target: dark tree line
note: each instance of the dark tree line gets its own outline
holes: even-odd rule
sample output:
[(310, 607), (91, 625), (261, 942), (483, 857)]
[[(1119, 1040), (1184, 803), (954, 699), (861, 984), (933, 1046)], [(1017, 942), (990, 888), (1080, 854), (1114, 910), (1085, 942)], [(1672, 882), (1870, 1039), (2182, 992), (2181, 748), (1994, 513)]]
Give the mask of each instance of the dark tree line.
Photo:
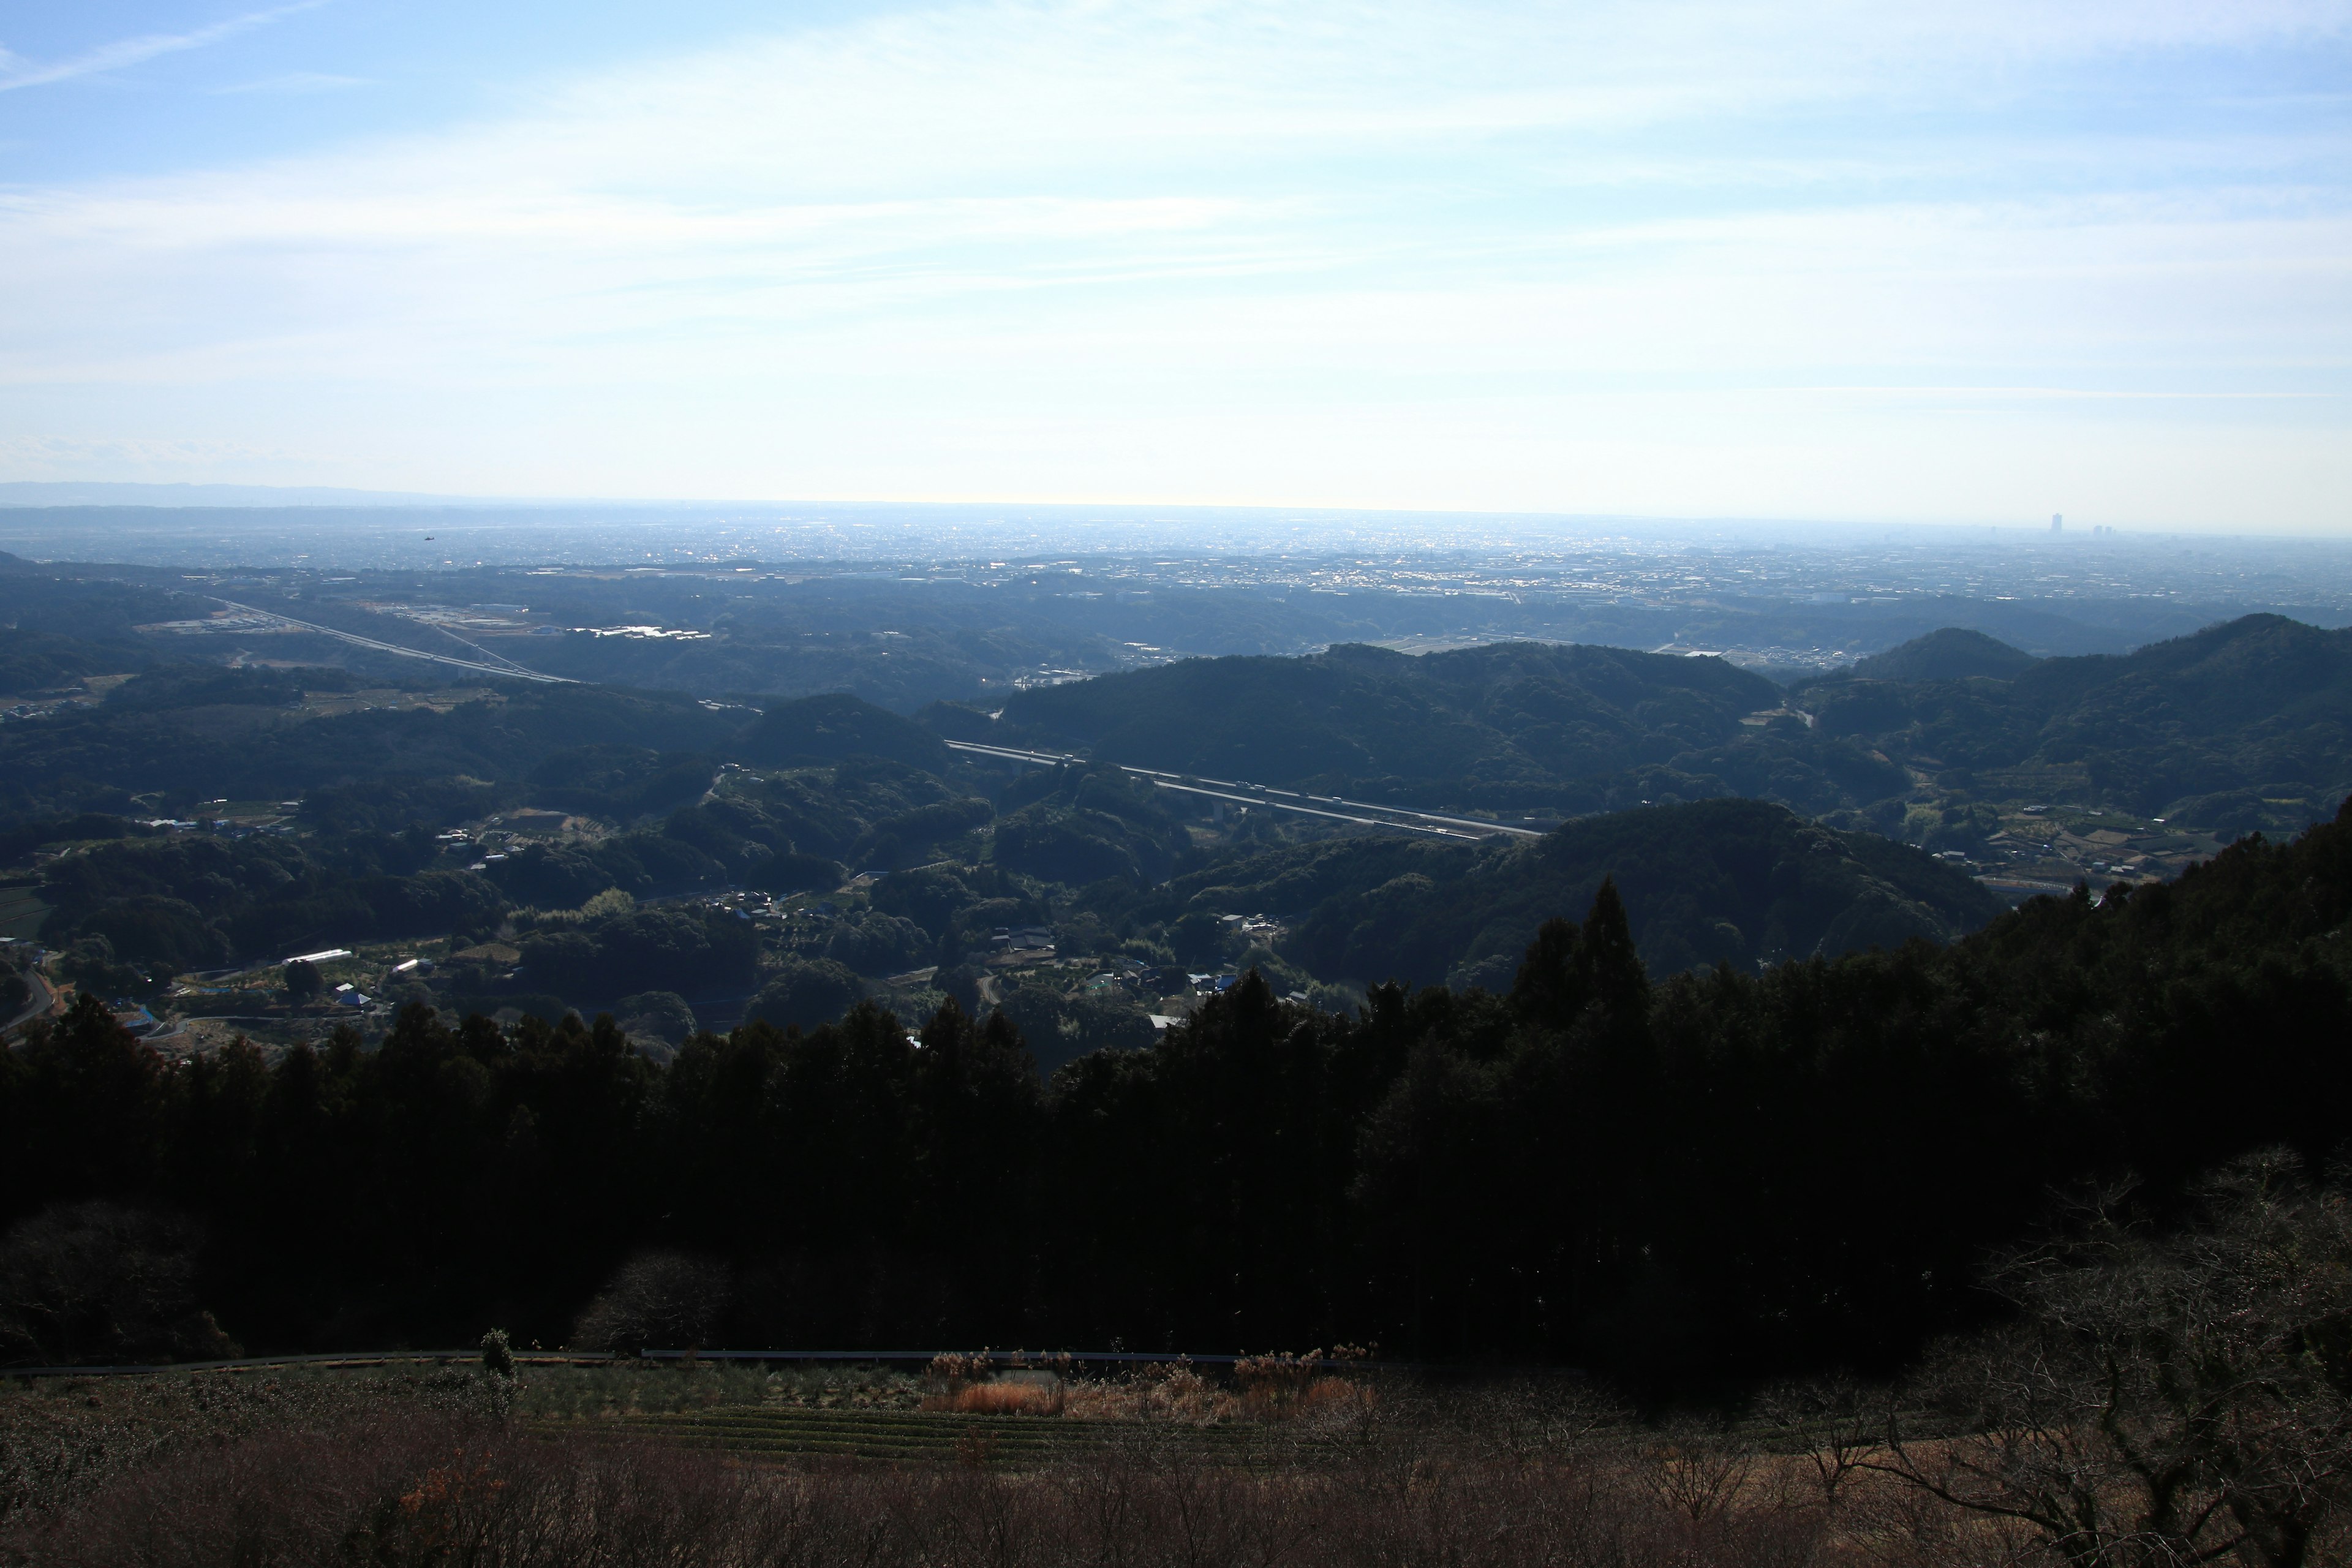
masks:
[(2158, 1205), (2219, 1160), (2276, 1144), (2324, 1164), (2352, 1126), (2351, 814), (2284, 846), (2250, 839), (2169, 886), (2034, 901), (1961, 942), (1650, 982), (1610, 885), (1580, 922), (1545, 925), (1507, 994), (1384, 986), (1351, 1018), (1283, 1004), (1253, 976), (1150, 1050), (1097, 1052), (1041, 1083), (1011, 1022), (945, 1007), (916, 1033), (870, 1003), (822, 1027), (698, 1036), (665, 1068), (635, 1054), (612, 1022), (449, 1023), (412, 1006), (376, 1051), (347, 1034), (270, 1065), (247, 1047), (169, 1068), (88, 1003), (0, 1063), (0, 1189), (12, 1219), (98, 1197), (173, 1214), (204, 1231), (203, 1303), (248, 1347), (463, 1342), (494, 1321), (552, 1343), (614, 1270), (648, 1249), (705, 1258), (730, 1281), (719, 1336), (741, 1344), (925, 1347), (996, 1342), (1213, 1351), (1367, 1342), (1400, 1357), (1575, 1361), (1672, 1384), (1834, 1363), (1881, 1367), (1992, 1306), (1976, 1281), (1986, 1247), (2024, 1231), (2058, 1187), (2128, 1169)]

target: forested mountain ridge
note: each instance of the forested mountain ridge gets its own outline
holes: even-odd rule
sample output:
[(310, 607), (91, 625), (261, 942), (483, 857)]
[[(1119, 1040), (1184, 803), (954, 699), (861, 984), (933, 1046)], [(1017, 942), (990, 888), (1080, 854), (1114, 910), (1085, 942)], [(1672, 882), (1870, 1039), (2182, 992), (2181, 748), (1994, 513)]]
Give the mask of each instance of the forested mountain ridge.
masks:
[(2352, 630), (2327, 631), (2274, 616), (2251, 616), (2127, 654), (2043, 659), (2019, 668), (2012, 678), (1906, 682), (1849, 678), (1811, 682), (1792, 695), (1825, 738), (1867, 746), (1962, 795), (2089, 799), (2153, 816), (2187, 816), (2227, 831), (2297, 823), (2327, 811), (2352, 780)]
[[(470, 841), (444, 842), (430, 830), (444, 815), (479, 816), (501, 800), (494, 785), (331, 790), (300, 818), (318, 825), (309, 835), (254, 834), (240, 837), (129, 832), (116, 818), (68, 819), (53, 829), (86, 841), (42, 866), (39, 887), (51, 908), (41, 934), (58, 947), (102, 937), (110, 960), (164, 973), (270, 956), (303, 945), (492, 932), (513, 908), (572, 909), (610, 889), (642, 900), (740, 886), (781, 892), (833, 888), (843, 879), (842, 859), (922, 853), (989, 820), (989, 803), (955, 794), (931, 775), (879, 761), (768, 779), (704, 798), (713, 774), (708, 760), (666, 768), (658, 752), (614, 758), (609, 748), (585, 748), (589, 757), (558, 752), (539, 772), (570, 779), (580, 761), (608, 786), (635, 763), (635, 788), (520, 785), (520, 799), (551, 799), (570, 806), (615, 800), (667, 813), (630, 830), (557, 841), (518, 841), (488, 861)], [(613, 996), (592, 970), (572, 965), (580, 1002)], [(647, 967), (620, 955), (624, 931), (611, 944), (614, 973)], [(146, 983), (117, 978), (116, 989), (139, 992)], [(747, 986), (752, 972), (747, 954), (738, 976)]]
[(1206, 658), (1026, 691), (1008, 700), (993, 725), (967, 710), (940, 710), (928, 721), (952, 738), (1088, 751), (1098, 760), (1427, 806), (1580, 813), (1733, 795), (1776, 801), (1805, 814), (1916, 840), (1920, 810), (1961, 828), (1949, 843), (1979, 844), (2005, 806), (2055, 801), (2191, 821), (2223, 837), (2257, 827), (2291, 829), (2328, 816), (2352, 779), (2352, 629), (2333, 632), (2261, 614), (2125, 654), (2035, 659), (1975, 633), (1948, 628), (1787, 691), (1716, 659), (1593, 647), (1500, 645), (1414, 657), (1355, 646), (1301, 659)]
[(656, 751), (709, 752), (727, 744), (752, 715), (746, 710), (715, 710), (685, 696), (576, 686), (500, 686), (487, 680), (457, 689), (418, 688), (412, 699), (389, 691), (378, 705), (350, 712), (316, 700), (359, 689), (360, 683), (338, 670), (233, 669), (186, 665), (153, 668), (114, 689), (101, 702), (7, 726), (0, 742), (7, 764), (0, 787), (0, 810), (17, 816), (46, 809), (129, 809), (130, 795), (161, 791), (173, 805), (209, 796), (240, 800), (282, 798), (321, 789), (465, 776), (489, 781), (520, 778), (551, 754), (587, 744), (615, 742)]
[(2035, 662), (2034, 657), (1979, 632), (1958, 627), (1946, 627), (1857, 661), (1834, 679), (1853, 678), (1916, 682), (1985, 677), (2010, 679)]
[(1572, 822), (1538, 840), (1476, 849), (1424, 842), (1358, 840), (1276, 852), (1181, 879), (1171, 895), (1200, 883), (1193, 902), (1226, 908), (1307, 909), (1281, 947), (1283, 955), (1324, 979), (1507, 988), (1538, 926), (1562, 910), (1587, 907), (1603, 880), (1614, 877), (1643, 961), (1661, 976), (1723, 962), (1745, 968), (1877, 946), (1892, 949), (1915, 937), (1945, 943), (1985, 925), (2004, 906), (1968, 875), (1917, 850), (1866, 833), (1836, 833), (1766, 802), (1721, 800), (1621, 813)]
[[(696, 997), (746, 994), (758, 983), (752, 948), (725, 930), (724, 962), (709, 961), (707, 920), (697, 911), (627, 911), (626, 902), (743, 888), (779, 892), (838, 886), (845, 858), (886, 868), (989, 821), (991, 805), (889, 752), (944, 768), (948, 752), (921, 728), (848, 697), (770, 704), (766, 712), (677, 696), (542, 686), (358, 689), (344, 672), (175, 666), (149, 671), (115, 687), (99, 701), (0, 731), (16, 825), (0, 841), (43, 901), (40, 937), (60, 950), (59, 974), (109, 996), (154, 997), (183, 972), (268, 962), (289, 952), (430, 938), (456, 950), (494, 935), (516, 910), (572, 909), (609, 891), (625, 906), (538, 952), (530, 991), (491, 984), (505, 967), (444, 965), (460, 998), (495, 1007), (514, 1001), (552, 1015), (659, 984)], [(729, 753), (786, 764), (771, 779), (719, 760)], [(141, 819), (229, 815), (215, 825)]]
[[(1178, 939), (1171, 921), (1246, 912), (1286, 918), (1286, 982), (1499, 984), (1537, 922), (1617, 874), (1643, 956), (1662, 973), (1727, 960), (1738, 967), (1971, 931), (1991, 909), (1967, 877), (1869, 837), (1869, 829), (2001, 865), (2025, 835), (2071, 838), (2011, 893), (2142, 877), (2212, 851), (2189, 840), (2126, 867), (2146, 820), (2107, 826), (1983, 809), (1982, 800), (2074, 789), (2224, 818), (2299, 812), (2352, 757), (2352, 635), (2252, 616), (2131, 655), (2029, 661), (2011, 679), (1822, 680), (1787, 693), (1718, 660), (1517, 644), (1418, 657), (1353, 646), (1305, 660), (1206, 660), (1027, 691), (998, 719), (956, 708), (919, 724), (845, 695), (745, 705), (575, 686), (360, 689), (346, 672), (165, 666), (123, 679), (89, 705), (0, 728), (11, 855), (38, 898), (19, 930), (76, 951), (73, 971), (110, 995), (151, 995), (177, 973), (352, 942), (488, 937), (514, 916), (581, 910), (604, 892), (641, 900), (736, 893), (793, 928), (796, 957), (837, 959), (867, 982), (962, 963), (992, 925), (1059, 923), (1066, 952), (1143, 967), (1224, 968), (1243, 955)], [(1388, 770), (1342, 785), (1454, 809), (1514, 802), (1595, 816), (1519, 852), (1391, 841), (1297, 845), (1329, 826), (1262, 812), (1219, 821), (1208, 803), (1120, 773), (1113, 758), (1034, 771), (950, 751), (938, 733), (948, 719), (958, 732), (1141, 751), (1146, 761), (1211, 766)], [(518, 985), (541, 1011), (603, 1004), (604, 981), (723, 1001), (755, 992), (782, 957), (702, 962), (699, 931), (605, 908), (520, 968), (482, 965), (458, 1001)], [(771, 901), (934, 862), (970, 896), (939, 920), (872, 921), (856, 892), (826, 913), (769, 910)], [(620, 954), (632, 933), (679, 961), (674, 984)], [(143, 829), (140, 817), (228, 816), (221, 797), (245, 797), (236, 823)], [(1134, 977), (1128, 1014), (1167, 1011)], [(1986, 648), (1948, 637), (1934, 646), (1981, 661)], [(1563, 778), (1581, 759), (1615, 771)]]
[[(0, 816), (127, 808), (131, 794), (265, 799), (387, 778), (522, 778), (554, 752), (600, 744), (780, 766), (818, 765), (870, 753), (937, 773), (950, 765), (935, 736), (1083, 751), (1097, 760), (1444, 809), (1588, 813), (1722, 795), (1770, 799), (1809, 815), (1918, 840), (1916, 815), (2056, 800), (2191, 821), (2221, 833), (2293, 826), (2324, 815), (2352, 772), (2352, 636), (2258, 615), (2123, 655), (2030, 660), (1971, 633), (1938, 633), (1833, 678), (1781, 689), (1719, 660), (1578, 646), (1497, 645), (1414, 657), (1353, 644), (1305, 658), (1203, 658), (1022, 691), (992, 721), (976, 709), (933, 707), (919, 726), (845, 695), (735, 705), (609, 688), (521, 686), (484, 679), (350, 712), (332, 700), (362, 684), (346, 671), (164, 667), (136, 672), (101, 700), (5, 728)], [(34, 664), (58, 655), (39, 631), (14, 644)], [(1964, 846), (1992, 831), (1990, 816), (1959, 835)], [(1991, 668), (1950, 679), (1880, 679)]]
[(761, 714), (734, 739), (730, 752), (748, 761), (771, 765), (819, 765), (842, 763), (853, 757), (877, 757), (937, 773), (944, 773), (952, 759), (938, 737), (917, 724), (845, 693), (765, 703)]
[(1006, 733), (1056, 746), (1087, 748), (1097, 760), (1298, 787), (1481, 790), (1619, 773), (1736, 735), (1742, 716), (1779, 704), (1779, 688), (1718, 659), (1673, 657), (1593, 647), (1510, 644), (1411, 657), (1364, 645), (1344, 645), (1308, 658), (1202, 659), (1024, 691), (1008, 700), (998, 725)]

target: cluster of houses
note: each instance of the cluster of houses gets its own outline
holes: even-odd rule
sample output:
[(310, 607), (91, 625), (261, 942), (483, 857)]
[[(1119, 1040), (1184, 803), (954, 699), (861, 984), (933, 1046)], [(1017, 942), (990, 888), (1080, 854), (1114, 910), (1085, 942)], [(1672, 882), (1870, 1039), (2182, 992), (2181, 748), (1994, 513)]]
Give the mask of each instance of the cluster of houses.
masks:
[(1015, 954), (1051, 957), (1055, 948), (1055, 933), (1051, 927), (1031, 925), (1021, 927), (999, 927), (991, 933), (990, 945), (994, 953), (1008, 956)]

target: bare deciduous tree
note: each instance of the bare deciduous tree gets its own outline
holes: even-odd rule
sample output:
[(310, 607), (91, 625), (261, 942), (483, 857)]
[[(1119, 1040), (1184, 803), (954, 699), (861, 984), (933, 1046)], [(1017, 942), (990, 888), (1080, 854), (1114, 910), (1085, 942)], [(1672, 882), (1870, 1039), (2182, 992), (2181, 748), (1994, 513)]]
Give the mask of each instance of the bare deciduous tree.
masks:
[(1888, 1394), (1843, 1375), (1811, 1382), (1785, 1384), (1765, 1390), (1755, 1405), (1759, 1416), (1801, 1447), (1814, 1471), (1825, 1506), (1836, 1507), (1843, 1486), (1882, 1449), (1887, 1423)]
[(191, 1223), (173, 1216), (103, 1201), (52, 1206), (12, 1226), (0, 1245), (0, 1362), (19, 1363), (209, 1357), (241, 1353), (196, 1300), (198, 1231)]
[(732, 1292), (731, 1274), (722, 1263), (677, 1252), (650, 1251), (636, 1255), (623, 1266), (583, 1313), (574, 1329), (574, 1342), (582, 1347), (634, 1353), (648, 1348), (697, 1349), (708, 1345), (725, 1316)]
[(1667, 1443), (1648, 1473), (1649, 1483), (1662, 1503), (1697, 1525), (1731, 1509), (1747, 1482), (1756, 1458), (1755, 1449), (1737, 1432), (1690, 1420), (1668, 1427)]
[(2272, 1152), (2235, 1164), (2201, 1192), (2198, 1225), (2166, 1237), (2128, 1217), (2120, 1189), (2085, 1205), (2063, 1236), (2010, 1258), (1995, 1278), (2021, 1315), (2011, 1329), (1947, 1349), (1932, 1368), (1928, 1390), (1953, 1436), (1923, 1436), (1890, 1419), (1885, 1454), (1868, 1462), (1968, 1510), (2030, 1526), (2042, 1552), (2079, 1568), (2157, 1568), (2235, 1557), (2263, 1568), (2302, 1568), (2352, 1481), (2352, 1202), (2341, 1189), (2308, 1185), (2292, 1157)]

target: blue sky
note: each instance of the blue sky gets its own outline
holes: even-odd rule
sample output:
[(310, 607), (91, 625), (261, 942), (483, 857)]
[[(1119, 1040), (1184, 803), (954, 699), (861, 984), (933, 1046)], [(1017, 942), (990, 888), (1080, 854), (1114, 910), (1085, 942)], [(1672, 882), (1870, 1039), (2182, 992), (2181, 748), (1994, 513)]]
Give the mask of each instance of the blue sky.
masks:
[(2029, 523), (2052, 512), (2131, 527), (2352, 533), (2352, 0), (2102, 4), (1323, 4), (597, 5), (331, 0), (272, 7), (99, 0), (0, 8), (0, 479), (199, 480), (523, 495), (1212, 502)]

